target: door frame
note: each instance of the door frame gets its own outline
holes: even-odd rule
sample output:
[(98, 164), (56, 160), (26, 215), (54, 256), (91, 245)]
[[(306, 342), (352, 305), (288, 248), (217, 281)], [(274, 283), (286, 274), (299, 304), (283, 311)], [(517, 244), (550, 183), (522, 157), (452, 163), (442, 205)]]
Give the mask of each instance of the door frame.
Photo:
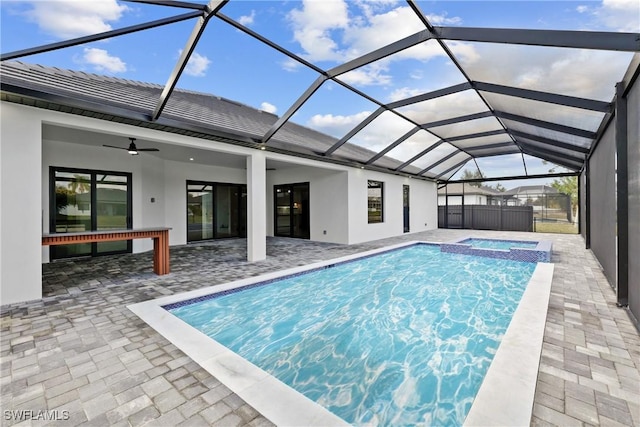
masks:
[[(248, 185), (244, 184), (196, 180), (186, 180), (185, 188), (186, 190), (186, 208), (188, 211), (188, 201), (189, 185), (206, 185), (212, 187), (212, 201), (213, 223), (212, 237), (208, 239), (203, 239), (190, 241), (188, 232), (189, 222), (188, 214), (185, 212), (186, 231), (187, 229), (186, 239), (187, 243), (194, 243), (226, 238), (242, 238), (246, 237), (247, 228), (246, 219), (247, 221), (246, 202), (244, 206), (244, 215), (242, 211), (243, 207), (242, 198), (243, 192), (246, 196), (247, 186)], [(218, 186), (220, 185), (233, 186), (238, 187), (238, 196), (236, 201), (238, 209), (238, 219), (239, 227), (238, 236), (224, 237), (218, 237), (216, 232), (217, 226), (217, 213), (215, 207), (215, 203), (217, 196)], [(244, 218), (244, 227), (242, 224)]]
[[(273, 185), (273, 225), (274, 223), (273, 235), (277, 237), (287, 237), (305, 239), (310, 239), (310, 208), (305, 213), (309, 227), (308, 233), (304, 236), (294, 236), (293, 206), (294, 202), (294, 189), (297, 187), (306, 187), (310, 202), (310, 187), (309, 182), (299, 182), (297, 183)], [(278, 218), (277, 207), (278, 209), (277, 200), (277, 191), (279, 188), (284, 189), (289, 189), (291, 190), (289, 198), (289, 235), (283, 235), (278, 233), (278, 226), (277, 222)]]
[[(403, 232), (406, 233), (410, 232), (410, 185), (406, 184), (403, 184)], [(405, 190), (406, 192), (406, 199), (405, 196)], [(406, 205), (405, 203), (406, 200)]]

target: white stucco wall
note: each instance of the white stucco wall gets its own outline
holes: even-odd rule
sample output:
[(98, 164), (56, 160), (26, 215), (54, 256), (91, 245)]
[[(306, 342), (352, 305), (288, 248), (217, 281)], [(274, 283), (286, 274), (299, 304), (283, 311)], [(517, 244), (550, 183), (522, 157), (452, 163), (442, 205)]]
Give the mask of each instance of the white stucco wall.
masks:
[(42, 298), (41, 278), (42, 274), (41, 265), (42, 203), (39, 189), (41, 185), (41, 124), (38, 110), (2, 102), (0, 118), (0, 202), (0, 305)]
[[(403, 234), (403, 185), (410, 185), (410, 232), (413, 233), (437, 228), (437, 188), (435, 183), (376, 172), (359, 169), (350, 169), (348, 173), (349, 237), (349, 243), (352, 244), (395, 236)], [(367, 205), (367, 183), (368, 179), (384, 182), (383, 197), (383, 223), (368, 224)]]
[(279, 185), (309, 182), (310, 202), (310, 240), (348, 244), (348, 224), (346, 220), (348, 216), (347, 172), (343, 170), (331, 170), (307, 166), (273, 170), (267, 172), (267, 235), (274, 236), (274, 186)]

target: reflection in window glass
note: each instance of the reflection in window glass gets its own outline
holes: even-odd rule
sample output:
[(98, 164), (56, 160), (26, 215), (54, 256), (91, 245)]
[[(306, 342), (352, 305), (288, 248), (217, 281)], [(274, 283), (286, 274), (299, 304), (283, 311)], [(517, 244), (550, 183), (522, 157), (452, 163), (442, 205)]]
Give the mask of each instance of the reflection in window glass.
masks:
[(368, 223), (379, 223), (383, 222), (383, 182), (378, 181), (368, 180)]

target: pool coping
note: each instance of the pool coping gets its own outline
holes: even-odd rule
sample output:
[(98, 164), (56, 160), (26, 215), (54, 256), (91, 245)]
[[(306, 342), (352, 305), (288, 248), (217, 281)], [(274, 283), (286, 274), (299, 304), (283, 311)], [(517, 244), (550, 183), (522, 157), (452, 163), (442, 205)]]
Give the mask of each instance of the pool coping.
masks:
[[(163, 307), (167, 305), (255, 284), (320, 268), (418, 244), (441, 245), (436, 242), (412, 241), (319, 262), (163, 297), (127, 306), (130, 310), (265, 417), (277, 425), (335, 426), (349, 424), (328, 410), (176, 317)], [(553, 264), (538, 263), (465, 421), (464, 425), (526, 425), (530, 422), (553, 272)]]

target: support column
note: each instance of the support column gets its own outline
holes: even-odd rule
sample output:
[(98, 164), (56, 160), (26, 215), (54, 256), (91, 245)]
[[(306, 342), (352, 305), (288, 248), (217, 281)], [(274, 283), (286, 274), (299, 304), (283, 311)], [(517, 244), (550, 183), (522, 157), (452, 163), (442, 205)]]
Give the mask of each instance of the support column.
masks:
[(43, 188), (42, 171), (42, 130), (40, 110), (3, 102), (0, 129), (0, 233), (2, 237), (0, 243), (0, 301), (2, 305), (42, 298), (42, 207)]
[(247, 247), (247, 261), (252, 262), (266, 259), (266, 157), (264, 152), (260, 151), (259, 150), (247, 157)]

